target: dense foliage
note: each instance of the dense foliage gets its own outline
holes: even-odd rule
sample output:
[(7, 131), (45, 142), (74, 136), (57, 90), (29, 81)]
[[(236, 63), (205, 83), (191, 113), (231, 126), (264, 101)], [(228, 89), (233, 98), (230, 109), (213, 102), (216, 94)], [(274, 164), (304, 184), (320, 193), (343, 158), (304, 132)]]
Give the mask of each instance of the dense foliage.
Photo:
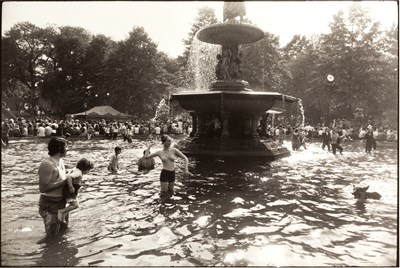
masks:
[[(37, 103), (38, 94), (49, 103), (54, 111), (58, 111), (64, 114), (78, 112), (96, 105), (108, 104), (123, 112), (149, 118), (154, 116), (156, 107), (161, 99), (168, 99), (170, 94), (188, 87), (193, 81), (193, 75), (188, 69), (189, 58), (196, 32), (203, 27), (218, 22), (212, 8), (200, 8), (187, 38), (183, 40), (185, 49), (180, 57), (173, 59), (160, 51), (143, 28), (134, 27), (126, 39), (116, 42), (103, 35), (93, 36), (84, 29), (77, 27), (60, 27), (50, 26), (42, 29), (28, 22), (16, 24), (2, 36), (2, 96), (24, 96)], [(381, 30), (379, 23), (372, 21), (367, 12), (359, 4), (355, 4), (346, 12), (339, 11), (332, 19), (329, 33), (308, 38), (296, 34), (286, 46), (281, 47), (277, 36), (267, 33), (265, 38), (253, 44), (240, 46), (243, 53), (242, 71), (244, 80), (248, 81), (253, 90), (275, 91), (291, 95), (302, 99), (306, 116), (311, 121), (318, 122), (329, 121), (336, 118), (365, 122), (369, 119), (388, 120), (397, 123), (398, 91), (398, 25), (386, 30)], [(328, 74), (334, 76), (333, 82), (327, 79)], [(213, 71), (216, 66), (209, 66)]]

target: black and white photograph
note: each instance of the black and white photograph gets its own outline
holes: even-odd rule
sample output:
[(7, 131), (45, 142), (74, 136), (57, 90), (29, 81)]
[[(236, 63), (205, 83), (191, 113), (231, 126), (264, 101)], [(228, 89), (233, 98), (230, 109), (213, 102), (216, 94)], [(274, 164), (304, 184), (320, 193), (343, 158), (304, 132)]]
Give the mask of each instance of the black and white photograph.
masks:
[(399, 85), (399, 2), (394, 0), (368, 1), (299, 1), (2, 1), (1, 176), (1, 266), (14, 267), (116, 266), (135, 267), (157, 266), (162, 267), (256, 266), (265, 267), (336, 267), (340, 266), (399, 267), (399, 167), (398, 163)]

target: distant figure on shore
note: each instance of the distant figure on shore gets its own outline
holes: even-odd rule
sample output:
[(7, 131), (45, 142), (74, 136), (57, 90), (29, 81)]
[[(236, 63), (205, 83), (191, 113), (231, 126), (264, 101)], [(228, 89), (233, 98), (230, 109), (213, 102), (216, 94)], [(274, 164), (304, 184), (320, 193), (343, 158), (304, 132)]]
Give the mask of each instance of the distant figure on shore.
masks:
[(243, 18), (246, 14), (246, 9), (245, 4), (243, 1), (241, 1), (236, 2), (224, 2), (223, 11), (223, 19), (224, 23), (226, 20), (232, 20), (237, 17), (239, 16), (240, 18), (240, 22), (244, 21), (243, 20)]
[(93, 167), (93, 165), (88, 159), (82, 158), (77, 164), (75, 168), (68, 174), (66, 179), (68, 184), (64, 186), (63, 191), (63, 198), (65, 198), (68, 206), (62, 209), (58, 210), (58, 220), (65, 223), (65, 217), (69, 212), (78, 208), (79, 204), (77, 197), (78, 191), (81, 186), (82, 181), (83, 177), (83, 174), (87, 174)]
[(138, 163), (138, 171), (148, 171), (152, 169), (154, 169), (155, 165), (155, 160), (154, 158), (148, 159), (144, 157), (148, 156), (151, 152), (147, 150), (144, 150), (143, 153), (143, 157), (139, 158)]

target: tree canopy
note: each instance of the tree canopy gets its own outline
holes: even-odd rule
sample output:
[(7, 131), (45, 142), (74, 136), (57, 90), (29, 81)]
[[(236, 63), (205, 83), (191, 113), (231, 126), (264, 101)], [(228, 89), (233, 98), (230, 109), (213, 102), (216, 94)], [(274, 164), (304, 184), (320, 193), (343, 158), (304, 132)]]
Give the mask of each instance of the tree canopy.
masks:
[[(206, 77), (202, 87), (215, 79), (216, 55), (220, 49), (200, 46), (194, 37), (199, 29), (218, 22), (213, 9), (204, 7), (199, 9), (187, 38), (183, 41), (186, 46), (181, 56), (174, 59), (160, 51), (142, 27), (134, 27), (126, 39), (117, 42), (103, 35), (93, 35), (83, 28), (67, 26), (60, 27), (52, 26), (42, 28), (28, 22), (17, 23), (2, 36), (2, 95), (22, 97), (37, 105), (38, 95), (49, 102), (53, 110), (63, 114), (79, 112), (97, 105), (111, 105), (125, 113), (135, 114), (139, 117), (152, 118), (160, 100), (168, 98), (170, 94), (183, 89), (187, 90), (198, 82), (198, 75)], [(398, 26), (394, 25), (390, 29), (382, 30), (380, 24), (371, 19), (367, 11), (355, 3), (347, 12), (339, 11), (332, 19), (329, 33), (307, 37), (295, 34), (289, 43), (281, 47), (279, 37), (267, 32), (264, 39), (252, 44), (242, 45), (240, 49), (243, 53), (242, 71), (244, 80), (248, 81), (252, 90), (275, 91), (291, 95), (302, 99), (306, 116), (310, 121), (319, 122), (329, 121), (335, 118), (363, 121), (373, 118), (377, 119), (396, 113), (398, 105)], [(198, 51), (200, 61), (191, 59), (193, 51)], [(189, 65), (196, 66), (198, 71), (190, 70)], [(334, 76), (333, 82), (327, 79), (328, 75)]]

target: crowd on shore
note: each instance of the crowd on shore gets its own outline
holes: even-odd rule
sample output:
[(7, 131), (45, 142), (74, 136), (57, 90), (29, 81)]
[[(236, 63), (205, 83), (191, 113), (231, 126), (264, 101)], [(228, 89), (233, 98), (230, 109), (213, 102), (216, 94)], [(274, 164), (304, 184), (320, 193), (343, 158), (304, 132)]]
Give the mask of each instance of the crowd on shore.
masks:
[[(179, 119), (175, 120), (168, 120), (164, 122), (151, 120), (146, 121), (142, 120), (110, 120), (102, 119), (89, 121), (81, 119), (68, 118), (64, 120), (54, 120), (50, 118), (39, 118), (35, 120), (26, 120), (20, 117), (15, 120), (11, 119), (2, 121), (2, 142), (7, 145), (10, 137), (16, 138), (29, 137), (49, 137), (53, 136), (76, 137), (80, 137), (84, 139), (90, 139), (93, 137), (103, 137), (107, 139), (113, 139), (122, 138), (126, 141), (131, 142), (134, 137), (158, 136), (165, 134), (190, 134), (192, 131), (191, 121)], [(397, 129), (393, 129), (389, 127), (375, 127), (371, 125), (359, 126), (355, 128), (332, 123), (331, 125), (319, 124), (312, 126), (309, 123), (304, 126), (293, 126), (280, 124), (276, 126), (268, 125), (264, 134), (262, 133), (260, 125), (258, 129), (260, 136), (273, 139), (281, 143), (283, 139), (291, 138), (297, 134), (306, 139), (322, 139), (327, 128), (331, 131), (336, 128), (339, 132), (339, 135), (344, 137), (348, 140), (356, 140), (363, 139), (370, 127), (375, 141), (397, 141)]]
[(10, 136), (19, 138), (26, 137), (35, 137), (42, 138), (54, 136), (75, 137), (80, 137), (88, 139), (99, 136), (109, 139), (123, 138), (129, 142), (136, 136), (141, 136), (154, 135), (158, 136), (162, 134), (190, 134), (192, 127), (189, 121), (179, 120), (160, 122), (155, 122), (151, 120), (147, 121), (139, 121), (129, 120), (125, 121), (119, 120), (107, 120), (103, 119), (91, 121), (82, 120), (71, 118), (65, 120), (39, 119), (33, 121), (20, 118), (16, 120), (11, 119), (2, 122), (2, 141), (7, 144)]

